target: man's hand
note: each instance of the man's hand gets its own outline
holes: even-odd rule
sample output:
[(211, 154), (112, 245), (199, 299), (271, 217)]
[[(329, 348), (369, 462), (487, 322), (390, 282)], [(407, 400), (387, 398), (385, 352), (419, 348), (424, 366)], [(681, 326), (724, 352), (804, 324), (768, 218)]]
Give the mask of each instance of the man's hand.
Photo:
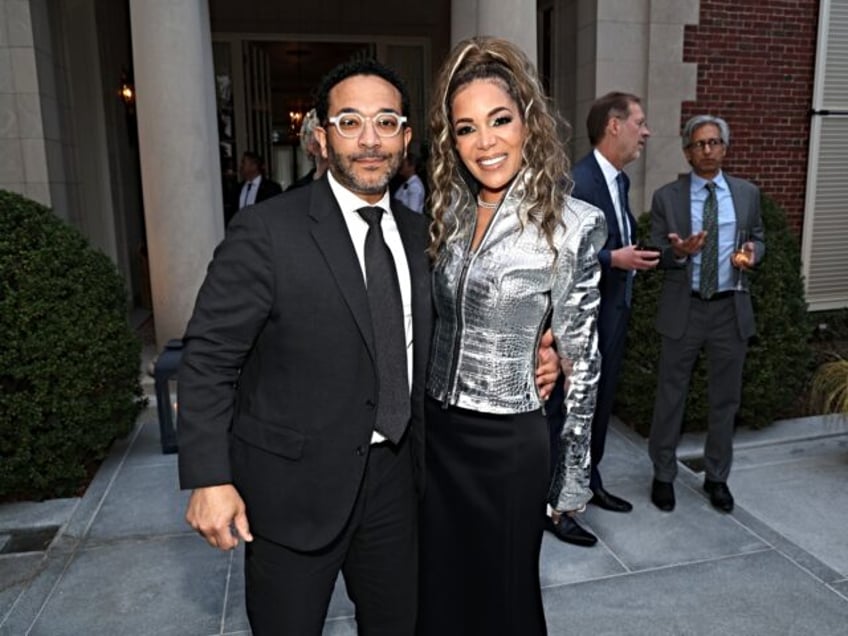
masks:
[(194, 489), (191, 494), (186, 514), (186, 521), (207, 540), (210, 545), (225, 551), (233, 549), (237, 546), (239, 537), (247, 542), (253, 541), (253, 537), (250, 532), (246, 514), (246, 506), (234, 486), (229, 484)]
[(625, 270), (645, 270), (655, 268), (659, 261), (659, 254), (653, 250), (640, 250), (635, 244), (610, 251), (610, 261), (613, 268)]
[(539, 390), (540, 397), (544, 400), (548, 398), (553, 389), (560, 370), (559, 357), (555, 349), (553, 348), (554, 340), (551, 330), (547, 329), (541, 338), (537, 355), (536, 383)]
[(704, 245), (707, 233), (702, 231), (691, 235), (685, 239), (681, 239), (676, 233), (670, 233), (668, 236), (672, 249), (676, 258), (681, 259), (686, 258), (700, 252)]
[(746, 242), (731, 255), (731, 264), (738, 269), (745, 271), (751, 270), (756, 264), (756, 254), (754, 242)]

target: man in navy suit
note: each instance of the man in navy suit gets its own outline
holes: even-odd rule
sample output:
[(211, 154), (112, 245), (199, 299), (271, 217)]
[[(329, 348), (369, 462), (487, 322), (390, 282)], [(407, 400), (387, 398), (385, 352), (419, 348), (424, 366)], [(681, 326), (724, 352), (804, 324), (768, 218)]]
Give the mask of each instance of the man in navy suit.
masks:
[[(572, 175), (574, 182), (573, 196), (596, 206), (605, 213), (608, 229), (607, 241), (599, 254), (602, 270), (600, 285), (601, 303), (598, 323), (599, 343), (602, 359), (597, 401), (591, 432), (591, 471), (590, 486), (593, 492), (591, 504), (616, 512), (628, 512), (633, 508), (629, 502), (606, 491), (598, 467), (603, 457), (607, 429), (624, 352), (628, 321), (631, 313), (632, 287), (635, 271), (655, 268), (659, 260), (655, 251), (636, 249), (635, 217), (630, 212), (628, 199), (629, 179), (623, 171), (624, 166), (638, 158), (650, 134), (639, 98), (631, 93), (611, 92), (599, 98), (592, 104), (587, 119), (587, 131), (593, 150), (574, 165)], [(553, 528), (554, 533), (565, 542), (592, 547), (598, 538), (579, 525), (575, 519), (564, 516)], [(548, 409), (552, 437), (562, 427), (562, 411), (554, 402)], [(560, 382), (551, 400), (561, 399), (562, 387)]]

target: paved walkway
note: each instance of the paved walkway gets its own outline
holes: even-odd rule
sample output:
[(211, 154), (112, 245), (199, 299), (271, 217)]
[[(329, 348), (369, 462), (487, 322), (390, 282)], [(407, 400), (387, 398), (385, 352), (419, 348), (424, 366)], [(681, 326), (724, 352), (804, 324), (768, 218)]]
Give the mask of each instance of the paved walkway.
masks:
[[(583, 520), (601, 537), (598, 546), (588, 549), (562, 544), (546, 534), (542, 554), (542, 577), (549, 632), (553, 635), (846, 635), (848, 626), (848, 422), (831, 417), (779, 422), (767, 431), (741, 431), (736, 440), (736, 457), (730, 484), (738, 505), (731, 516), (714, 511), (700, 490), (701, 476), (682, 466), (677, 485), (678, 504), (674, 513), (660, 513), (649, 501), (651, 474), (644, 440), (620, 425), (611, 430), (603, 468), (608, 488), (634, 502), (634, 512), (624, 516), (590, 507)], [(187, 495), (177, 489), (176, 455), (161, 455), (154, 408), (149, 408), (128, 438), (117, 442), (83, 498), (0, 506), (0, 635), (65, 636), (210, 635), (249, 635), (243, 602), (242, 550), (225, 555), (208, 547), (182, 521)], [(324, 635), (355, 634), (351, 606), (340, 583), (329, 612)], [(20, 529), (60, 527), (48, 549), (30, 546), (29, 551), (2, 554), (21, 542)], [(702, 440), (688, 435), (683, 452), (697, 457)]]

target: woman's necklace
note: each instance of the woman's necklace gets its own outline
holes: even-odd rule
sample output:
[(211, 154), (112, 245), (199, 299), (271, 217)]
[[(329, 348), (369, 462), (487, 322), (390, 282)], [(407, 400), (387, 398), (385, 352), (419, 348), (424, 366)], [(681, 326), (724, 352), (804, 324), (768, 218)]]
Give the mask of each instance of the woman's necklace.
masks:
[(491, 203), (485, 201), (481, 198), (479, 194), (478, 194), (476, 199), (478, 207), (486, 209), (493, 210), (497, 209), (501, 202), (501, 200), (496, 201)]

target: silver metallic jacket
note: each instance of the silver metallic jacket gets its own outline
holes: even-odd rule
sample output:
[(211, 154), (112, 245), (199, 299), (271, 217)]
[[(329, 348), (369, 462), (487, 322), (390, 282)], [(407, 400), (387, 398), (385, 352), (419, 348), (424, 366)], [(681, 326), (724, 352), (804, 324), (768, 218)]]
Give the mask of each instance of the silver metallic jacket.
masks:
[(539, 341), (550, 317), (558, 352), (571, 373), (565, 401), (566, 420), (561, 436), (561, 455), (549, 495), (549, 504), (558, 511), (580, 510), (589, 500), (590, 432), (600, 368), (596, 323), (600, 299), (598, 287), (600, 268), (597, 255), (607, 236), (604, 214), (593, 205), (568, 197), (563, 214), (564, 225), (554, 232), (554, 251), (536, 226), (528, 222), (526, 210), (521, 206), (527, 172), (518, 176), (493, 217), (476, 251), (470, 250), (477, 204), (470, 198), (445, 216), (450, 235), (434, 266), (433, 289), (436, 318), (427, 384), (427, 394), (446, 405), (495, 414), (528, 412), (543, 407), (535, 382), (536, 354)]

